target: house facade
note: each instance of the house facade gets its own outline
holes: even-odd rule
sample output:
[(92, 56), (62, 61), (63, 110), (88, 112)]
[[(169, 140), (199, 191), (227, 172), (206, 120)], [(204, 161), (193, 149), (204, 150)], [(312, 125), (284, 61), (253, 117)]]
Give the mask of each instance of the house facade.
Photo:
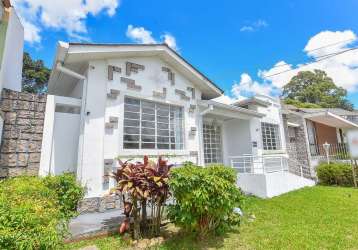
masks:
[[(49, 94), (47, 98), (39, 175), (57, 174), (68, 171), (75, 172), (78, 178), (87, 189), (86, 198), (100, 197), (108, 193), (115, 183), (106, 176), (118, 165), (115, 158), (141, 160), (144, 154), (154, 158), (160, 155), (167, 157), (171, 163), (178, 165), (187, 160), (203, 166), (210, 164), (221, 163), (232, 166), (246, 178), (248, 185), (242, 180), (244, 190), (253, 193), (257, 192), (257, 184), (252, 190), (250, 178), (264, 176), (268, 173), (280, 171), (282, 173), (288, 171), (286, 144), (281, 108), (279, 100), (264, 96), (258, 96), (247, 101), (238, 102), (228, 105), (213, 100), (223, 94), (222, 90), (183, 58), (166, 45), (136, 45), (59, 43), (49, 83)], [(262, 185), (266, 187), (265, 180), (261, 179)], [(269, 196), (265, 189), (262, 196)]]
[(315, 168), (322, 161), (327, 162), (328, 160), (335, 161), (350, 161), (346, 135), (347, 131), (358, 128), (358, 113), (355, 111), (349, 111), (337, 108), (332, 109), (314, 108), (309, 109), (305, 108), (299, 108), (289, 105), (283, 105), (282, 113), (285, 127), (287, 150), (290, 158), (294, 159), (304, 165), (304, 171), (305, 175), (315, 176)]

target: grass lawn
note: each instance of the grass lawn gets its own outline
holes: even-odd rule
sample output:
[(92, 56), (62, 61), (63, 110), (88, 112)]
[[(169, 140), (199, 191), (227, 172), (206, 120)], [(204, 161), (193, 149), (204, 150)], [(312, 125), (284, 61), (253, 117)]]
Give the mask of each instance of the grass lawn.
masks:
[[(197, 241), (193, 236), (184, 234), (179, 232), (167, 239), (165, 243), (157, 248), (165, 250), (174, 249), (358, 249), (358, 190), (350, 188), (327, 187), (317, 186), (318, 187), (307, 188), (267, 200), (249, 197), (245, 201), (243, 209), (245, 214), (243, 222), (240, 228), (232, 231), (220, 237), (211, 237), (205, 240)], [(118, 237), (108, 237), (100, 239), (75, 243), (67, 245), (67, 249), (76, 249), (84, 246), (95, 245), (101, 249), (126, 249), (126, 244)], [(252, 213), (257, 218), (252, 221), (248, 218)], [(167, 229), (172, 232), (172, 227)]]

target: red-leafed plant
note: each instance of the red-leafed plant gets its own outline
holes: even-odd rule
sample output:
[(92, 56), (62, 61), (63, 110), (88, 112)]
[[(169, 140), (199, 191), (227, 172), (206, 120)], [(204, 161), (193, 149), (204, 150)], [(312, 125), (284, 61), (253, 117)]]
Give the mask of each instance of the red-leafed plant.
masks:
[[(170, 194), (168, 182), (169, 178), (169, 173), (171, 166), (166, 163), (168, 162), (159, 157), (157, 163), (149, 161), (147, 156), (144, 156), (144, 160), (143, 163), (139, 162), (133, 163), (129, 161), (122, 162), (121, 160), (118, 160), (120, 167), (111, 176), (116, 180), (117, 184), (115, 191), (122, 194), (126, 219), (122, 224), (120, 228), (120, 233), (127, 231), (130, 227), (130, 217), (133, 217), (133, 238), (137, 239), (143, 236), (155, 236), (159, 234), (161, 221), (163, 213), (163, 207)], [(148, 205), (150, 209), (150, 216), (148, 219), (147, 211)]]

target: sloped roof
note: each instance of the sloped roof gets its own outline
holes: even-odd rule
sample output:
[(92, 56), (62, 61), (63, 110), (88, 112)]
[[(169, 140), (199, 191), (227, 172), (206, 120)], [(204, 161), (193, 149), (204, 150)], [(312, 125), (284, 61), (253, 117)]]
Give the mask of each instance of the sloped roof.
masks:
[[(199, 86), (199, 89), (210, 98), (214, 98), (220, 96), (223, 92), (223, 90), (195, 67), (187, 61), (175, 51), (165, 44), (109, 44), (87, 43), (69, 43), (59, 42), (53, 69), (51, 75), (49, 85), (49, 90), (53, 90), (52, 86), (54, 81), (59, 78), (55, 76), (56, 67), (55, 65), (59, 62), (69, 67), (77, 65), (86, 61), (120, 57), (122, 56), (126, 57), (145, 56), (158, 56), (174, 66), (180, 72), (190, 78), (195, 85)], [(77, 71), (73, 67), (72, 70)]]

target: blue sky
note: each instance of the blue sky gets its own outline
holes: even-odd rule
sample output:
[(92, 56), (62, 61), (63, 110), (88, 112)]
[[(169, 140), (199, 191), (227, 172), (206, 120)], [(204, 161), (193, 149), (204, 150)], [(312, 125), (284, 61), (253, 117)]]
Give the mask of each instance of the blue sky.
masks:
[[(326, 53), (339, 51), (356, 45), (358, 29), (358, 20), (357, 15), (358, 1), (350, 0), (310, 1), (306, 0), (294, 1), (281, 0), (269, 1), (237, 1), (231, 0), (219, 2), (215, 1), (163, 1), (109, 0), (90, 6), (80, 0), (68, 0), (72, 5), (66, 8), (80, 10), (81, 18), (68, 14), (68, 9), (61, 12), (61, 8), (49, 0), (38, 1), (34, 0), (14, 0), (15, 4), (27, 30), (25, 49), (35, 58), (43, 59), (48, 67), (52, 65), (57, 40), (72, 41), (87, 41), (99, 43), (124, 43), (150, 41), (161, 42), (165, 39), (164, 35), (175, 40), (178, 52), (220, 86), (228, 96), (235, 97), (252, 94), (252, 92), (277, 93), (281, 86), (297, 71), (292, 71), (273, 78), (265, 77), (288, 67), (292, 68), (301, 63), (315, 60)], [(352, 51), (344, 54), (340, 60), (329, 60), (316, 65), (328, 72), (338, 84), (349, 89), (349, 98), (358, 108), (358, 52)], [(310, 50), (338, 42), (342, 43), (312, 53)], [(273, 68), (275, 64), (282, 62), (292, 65)], [(46, 13), (51, 18), (46, 18)]]

